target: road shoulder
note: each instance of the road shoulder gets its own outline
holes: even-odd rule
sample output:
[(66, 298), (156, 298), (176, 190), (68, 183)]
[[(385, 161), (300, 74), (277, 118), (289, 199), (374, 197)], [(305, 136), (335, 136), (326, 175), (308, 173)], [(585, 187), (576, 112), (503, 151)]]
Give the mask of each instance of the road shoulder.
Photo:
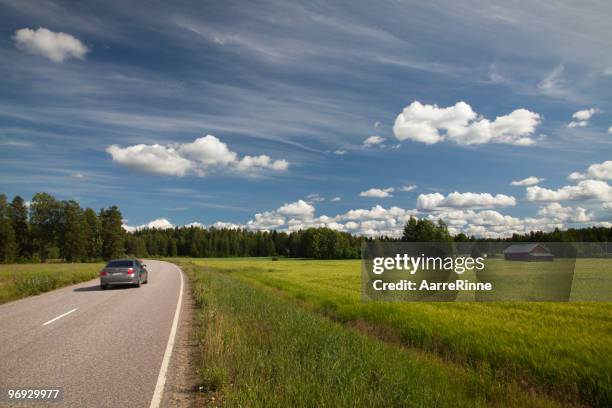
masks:
[(184, 407), (204, 406), (204, 400), (198, 391), (199, 379), (197, 370), (198, 352), (198, 344), (196, 336), (196, 307), (191, 292), (189, 278), (185, 275), (183, 300), (174, 348), (168, 369), (167, 378), (163, 393), (161, 406)]

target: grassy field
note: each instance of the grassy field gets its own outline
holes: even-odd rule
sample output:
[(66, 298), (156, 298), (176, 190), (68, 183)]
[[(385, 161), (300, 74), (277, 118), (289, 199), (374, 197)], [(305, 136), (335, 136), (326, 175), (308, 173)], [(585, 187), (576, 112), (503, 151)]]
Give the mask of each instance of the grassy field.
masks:
[[(204, 320), (210, 325), (221, 324), (246, 330), (243, 334), (236, 334), (239, 346), (224, 342), (221, 350), (233, 358), (235, 347), (245, 347), (242, 359), (255, 359), (244, 364), (248, 366), (264, 356), (250, 357), (247, 351), (251, 348), (256, 355), (261, 346), (267, 358), (274, 358), (276, 341), (291, 342), (292, 336), (300, 337), (301, 346), (299, 359), (312, 348), (316, 355), (343, 355), (333, 364), (341, 377), (323, 378), (322, 373), (309, 381), (336, 381), (336, 388), (331, 384), (322, 385), (320, 390), (329, 390), (325, 405), (334, 405), (333, 393), (364, 380), (361, 393), (371, 393), (363, 403), (402, 405), (398, 400), (384, 400), (395, 396), (399, 388), (371, 390), (361, 371), (352, 365), (377, 364), (377, 370), (391, 370), (384, 377), (392, 372), (409, 382), (418, 380), (425, 391), (421, 398), (437, 394), (441, 386), (444, 391), (440, 401), (422, 399), (422, 405), (444, 405), (450, 401), (508, 405), (517, 405), (518, 396), (528, 399), (528, 406), (542, 403), (538, 396), (553, 399), (564, 404), (610, 406), (612, 391), (612, 303), (403, 303), (361, 302), (360, 261), (327, 261), (239, 259), (207, 259), (194, 262), (216, 272), (199, 272), (194, 275), (203, 286), (218, 286), (214, 293), (200, 292), (200, 302), (212, 302), (222, 311)], [(238, 385), (242, 380), (247, 388), (255, 381), (252, 373), (243, 379), (240, 370), (232, 375), (231, 370), (218, 377), (234, 383), (229, 395), (240, 395), (235, 401), (247, 401), (248, 392)], [(311, 319), (318, 334), (298, 335), (300, 329), (287, 320)], [(346, 335), (361, 346), (341, 342), (334, 345), (335, 351), (323, 346), (326, 331), (329, 337)], [(243, 344), (242, 336), (254, 336), (264, 343), (255, 345)], [(436, 373), (437, 380), (426, 376), (412, 376), (412, 372)], [(297, 371), (287, 377), (299, 384), (302, 380)], [(458, 382), (449, 380), (461, 372), (464, 378)], [(205, 344), (211, 341), (209, 331), (204, 330)], [(205, 366), (215, 359), (205, 355)], [(369, 341), (359, 337), (356, 333), (366, 333)], [(241, 296), (248, 296), (248, 301), (241, 306)], [(385, 350), (373, 353), (370, 347)], [(516, 392), (517, 383), (523, 391)], [(204, 373), (204, 380), (211, 374)]]
[(103, 264), (99, 263), (76, 263), (70, 264), (59, 263), (55, 264), (4, 264), (0, 265), (0, 304), (21, 298), (42, 293), (48, 291), (61, 287), (93, 279), (98, 276), (99, 271), (103, 268)]
[(543, 396), (522, 392), (519, 385), (512, 381), (501, 382), (492, 375), (449, 362), (437, 356), (380, 341), (297, 305), (294, 301), (272, 293), (269, 289), (252, 284), (231, 273), (216, 272), (201, 266), (183, 264), (184, 270), (189, 274), (196, 303), (200, 306), (199, 317), (201, 349), (200, 373), (202, 384), (212, 406), (294, 407), (362, 407), (383, 406), (412, 407), (557, 406), (555, 402)]

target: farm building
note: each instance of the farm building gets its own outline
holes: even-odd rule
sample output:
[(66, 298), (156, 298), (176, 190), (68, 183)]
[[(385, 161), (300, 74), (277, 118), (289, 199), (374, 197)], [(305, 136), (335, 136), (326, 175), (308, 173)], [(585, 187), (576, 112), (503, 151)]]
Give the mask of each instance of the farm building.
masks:
[(510, 246), (504, 250), (504, 259), (514, 261), (554, 261), (554, 256), (547, 248), (540, 244), (536, 243), (532, 243), (530, 244), (515, 244)]

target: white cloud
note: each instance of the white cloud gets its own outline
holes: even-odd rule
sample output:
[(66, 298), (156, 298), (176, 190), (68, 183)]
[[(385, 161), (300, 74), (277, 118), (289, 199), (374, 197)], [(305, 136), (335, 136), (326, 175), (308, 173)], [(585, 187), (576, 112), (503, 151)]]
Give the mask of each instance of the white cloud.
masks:
[(193, 167), (193, 162), (180, 156), (178, 152), (173, 148), (157, 144), (151, 145), (140, 144), (124, 148), (114, 145), (109, 146), (106, 150), (112, 157), (114, 161), (122, 165), (138, 170), (156, 174), (175, 176), (182, 177)]
[(239, 229), (243, 229), (244, 227), (243, 225), (239, 224), (234, 224), (236, 223), (218, 221), (213, 224), (212, 224), (208, 227), (212, 228), (219, 229), (233, 229), (231, 230)]
[(178, 151), (183, 157), (200, 162), (203, 166), (228, 165), (236, 161), (237, 154), (229, 149), (227, 145), (214, 136), (210, 135), (206, 135), (195, 140), (191, 143), (182, 144), (178, 149)]
[(586, 178), (586, 175), (582, 173), (578, 172), (572, 172), (568, 177), (569, 180), (582, 180)]
[(606, 202), (612, 201), (612, 188), (607, 182), (599, 180), (589, 180), (580, 181), (576, 186), (565, 186), (559, 189), (555, 190), (544, 188), (538, 186), (528, 187), (526, 191), (526, 197), (528, 201), (546, 202), (548, 201), (553, 202), (573, 200), (594, 200)]
[(574, 208), (568, 207), (564, 207), (560, 204), (555, 202), (540, 208), (537, 215), (543, 216), (556, 222), (561, 222), (582, 223), (592, 221), (593, 214), (587, 212), (586, 208), (578, 207)]
[(308, 218), (313, 216), (315, 209), (312, 205), (302, 200), (295, 201), (297, 202), (286, 204), (278, 208), (277, 213), (287, 216), (291, 216), (303, 218)]
[(332, 202), (336, 202), (341, 201), (341, 197), (334, 197), (329, 200)]
[(612, 127), (611, 125), (608, 129), (608, 134), (612, 134)]
[(207, 227), (203, 224), (199, 222), (192, 222), (187, 224), (186, 224), (183, 226), (190, 228), (201, 228), (203, 229)]
[(285, 160), (273, 160), (268, 155), (251, 156), (247, 155), (241, 158), (224, 143), (214, 136), (208, 135), (197, 139), (190, 143), (171, 145), (150, 145), (140, 144), (123, 148), (116, 145), (109, 146), (106, 151), (111, 155), (113, 160), (125, 166), (150, 173), (182, 177), (189, 172), (199, 176), (204, 176), (210, 170), (225, 168), (242, 173), (251, 173), (263, 170), (284, 171), (288, 169), (289, 163)]
[(313, 193), (306, 196), (306, 198), (308, 203), (318, 202), (325, 201), (325, 197), (324, 199), (319, 193)]
[(71, 178), (72, 177), (80, 181), (84, 181), (87, 177), (82, 173), (79, 172), (71, 174)]
[(160, 218), (152, 221), (148, 223), (137, 226), (130, 226), (124, 223), (122, 226), (126, 231), (131, 232), (144, 229), (170, 229), (175, 227), (170, 221), (165, 218)]
[(588, 125), (590, 119), (594, 114), (599, 112), (600, 110), (596, 108), (592, 108), (588, 109), (582, 110), (575, 112), (572, 116), (573, 120), (567, 126), (571, 128), (578, 127), (584, 127)]
[(535, 185), (543, 181), (544, 181), (544, 179), (533, 176), (531, 176), (521, 180), (512, 181), (511, 184), (513, 186), (530, 186)]
[(561, 63), (553, 69), (538, 85), (538, 88), (544, 93), (548, 95), (555, 96), (560, 96), (566, 94), (565, 86), (565, 82), (562, 77), (563, 73), (565, 69)]
[(434, 144), (446, 140), (450, 140), (462, 145), (467, 145), (489, 143), (500, 143), (524, 146), (536, 143), (531, 136), (540, 122), (540, 115), (525, 109), (518, 109), (507, 115), (497, 117), (494, 121), (478, 116), (472, 109), (470, 105), (462, 101), (446, 108), (440, 108), (436, 105), (424, 105), (415, 100), (397, 116), (393, 129), (395, 135), (398, 140), (411, 140), (428, 144)]
[(395, 190), (392, 186), (388, 188), (381, 189), (377, 188), (372, 188), (366, 191), (362, 191), (359, 195), (362, 197), (370, 197), (383, 198), (392, 197), (391, 193)]
[(254, 219), (247, 222), (247, 228), (251, 229), (260, 230), (266, 230), (277, 229), (282, 226), (286, 223), (286, 218), (273, 211), (266, 212), (260, 213), (255, 214)]
[(405, 192), (409, 192), (413, 191), (418, 187), (415, 185), (404, 185), (406, 186), (402, 186), (399, 190)]
[(589, 166), (586, 173), (575, 172), (571, 173), (568, 177), (569, 180), (582, 180), (587, 178), (605, 180), (612, 180), (612, 161), (606, 161), (601, 163), (595, 163)]
[(37, 54), (45, 57), (54, 62), (62, 62), (67, 59), (72, 58), (83, 59), (89, 50), (80, 40), (69, 34), (61, 32), (54, 32), (42, 27), (35, 30), (27, 28), (20, 29), (16, 31), (13, 37), (17, 48), (33, 54)]
[(363, 145), (367, 147), (371, 147), (372, 146), (381, 144), (386, 140), (383, 137), (375, 135), (376, 136), (371, 136), (367, 138), (363, 141)]
[(339, 150), (335, 150), (334, 153), (336, 155), (345, 155), (347, 153), (346, 150), (345, 150), (337, 149)]
[(279, 160), (272, 160), (269, 156), (265, 155), (255, 156), (249, 156), (247, 155), (240, 160), (237, 164), (237, 168), (241, 170), (262, 169), (269, 169), (277, 171), (283, 171), (288, 170), (289, 164), (285, 159)]
[(612, 180), (612, 161), (606, 161), (599, 164), (594, 164), (590, 165), (587, 171), (588, 176), (592, 178), (604, 180)]
[(474, 193), (468, 192), (464, 193), (454, 192), (445, 196), (439, 193), (425, 194), (419, 195), (417, 199), (417, 208), (421, 210), (429, 211), (446, 208), (488, 208), (512, 206), (516, 205), (516, 198), (502, 194), (498, 194), (494, 196), (488, 193)]

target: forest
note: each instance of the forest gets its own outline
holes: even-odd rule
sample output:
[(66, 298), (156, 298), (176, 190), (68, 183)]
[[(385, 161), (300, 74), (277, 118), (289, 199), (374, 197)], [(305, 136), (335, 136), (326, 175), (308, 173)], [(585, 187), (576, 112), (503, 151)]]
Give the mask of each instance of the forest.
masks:
[[(363, 237), (326, 228), (311, 228), (294, 232), (268, 231), (256, 231), (244, 229), (222, 229), (194, 227), (178, 227), (170, 229), (144, 229), (126, 233), (122, 226), (122, 213), (116, 205), (96, 211), (90, 208), (82, 208), (78, 202), (71, 200), (58, 200), (49, 193), (36, 193), (28, 205), (22, 197), (16, 196), (9, 202), (5, 194), (0, 194), (0, 263), (60, 261), (71, 262), (84, 262), (104, 260), (126, 256), (145, 257), (243, 257), (276, 256), (321, 259), (355, 259), (360, 257), (361, 245), (364, 241), (378, 240), (384, 242), (404, 241), (409, 242), (469, 242), (486, 240), (460, 234), (452, 236), (444, 222), (412, 218), (406, 223), (401, 237)], [(589, 227), (580, 229), (556, 230), (549, 232), (536, 231), (521, 235), (516, 235), (496, 241), (530, 242), (612, 242), (612, 228), (600, 227)]]

